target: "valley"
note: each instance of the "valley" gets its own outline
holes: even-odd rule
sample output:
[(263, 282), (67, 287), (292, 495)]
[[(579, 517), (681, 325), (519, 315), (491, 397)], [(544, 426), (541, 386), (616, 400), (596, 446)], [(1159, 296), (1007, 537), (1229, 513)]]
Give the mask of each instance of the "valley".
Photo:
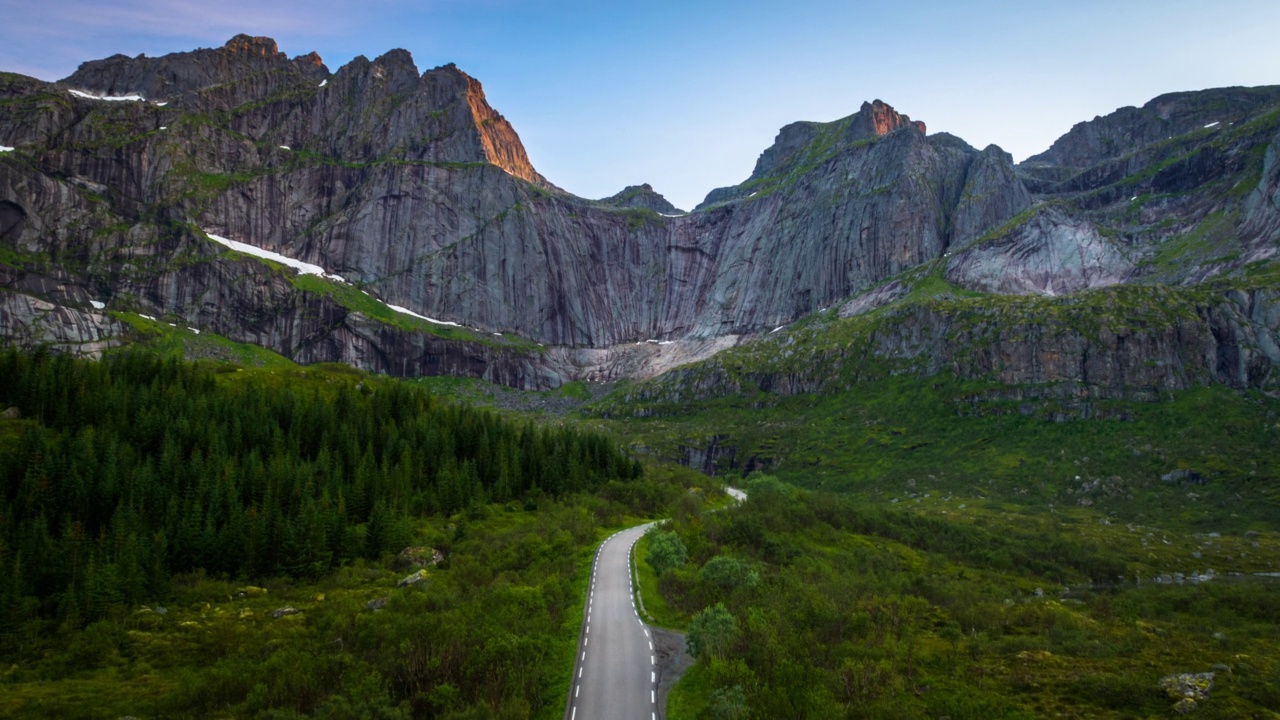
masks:
[[(0, 716), (13, 717), (613, 718), (621, 702), (673, 720), (780, 718), (1278, 717), (1280, 665), (1280, 85), (1170, 93), (1078, 124), (1044, 151), (1018, 163), (996, 144), (980, 149), (874, 99), (836, 121), (784, 125), (745, 179), (682, 211), (645, 183), (600, 199), (577, 198), (541, 175), (478, 81), (452, 64), (421, 71), (404, 49), (330, 69), (316, 53), (288, 58), (270, 38), (238, 35), (219, 48), (89, 61), (58, 83), (0, 72)], [(675, 647), (595, 658), (607, 635), (641, 649), (658, 633)], [(658, 678), (663, 653), (684, 675)], [(746, 499), (732, 504), (723, 486), (744, 486)]]

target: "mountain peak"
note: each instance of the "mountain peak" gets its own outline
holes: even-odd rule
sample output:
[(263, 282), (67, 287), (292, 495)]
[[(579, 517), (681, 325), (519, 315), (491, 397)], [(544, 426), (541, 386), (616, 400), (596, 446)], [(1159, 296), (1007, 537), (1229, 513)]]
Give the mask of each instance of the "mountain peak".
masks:
[(628, 186), (618, 193), (598, 201), (603, 205), (622, 208), (647, 209), (666, 215), (682, 214), (683, 212), (670, 203), (665, 197), (655, 191), (649, 183)]
[(263, 36), (252, 36), (242, 33), (234, 36), (225, 44), (222, 49), (229, 52), (255, 55), (263, 57), (284, 56), (279, 50), (277, 42), (271, 38)]
[(234, 82), (252, 74), (273, 72), (298, 78), (319, 79), (330, 74), (317, 53), (310, 53), (290, 61), (272, 38), (238, 34), (218, 48), (203, 48), (188, 52), (174, 53), (152, 58), (142, 55), (132, 58), (119, 54), (100, 60), (85, 62), (71, 75), (61, 81), (70, 87), (104, 95), (138, 94), (151, 100), (182, 95)]
[(913, 127), (922, 133), (927, 133), (925, 122), (919, 121), (912, 121), (909, 116), (899, 113), (891, 106), (878, 99), (871, 102), (864, 102), (857, 113), (851, 117), (850, 137), (857, 135), (863, 137), (882, 136), (906, 127)]
[(909, 116), (898, 113), (894, 108), (877, 99), (871, 102), (864, 102), (857, 113), (837, 121), (827, 123), (808, 121), (794, 122), (781, 128), (773, 144), (763, 152), (757, 161), (751, 180), (763, 178), (777, 169), (788, 165), (798, 154), (821, 136), (829, 138), (839, 137), (843, 125), (843, 139), (838, 142), (854, 142), (882, 136), (904, 128), (913, 128), (923, 134), (926, 130), (925, 123), (911, 120)]

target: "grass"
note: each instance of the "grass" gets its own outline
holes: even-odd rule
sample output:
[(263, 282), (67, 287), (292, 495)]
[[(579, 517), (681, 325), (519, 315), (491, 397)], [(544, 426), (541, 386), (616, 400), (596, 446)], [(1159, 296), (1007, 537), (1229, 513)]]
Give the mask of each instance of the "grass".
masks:
[(141, 343), (163, 356), (231, 362), (244, 366), (285, 369), (298, 367), (294, 362), (279, 354), (257, 345), (236, 342), (208, 331), (199, 332), (182, 324), (172, 324), (159, 320), (150, 320), (135, 313), (112, 311), (110, 315), (130, 327)]
[(465, 328), (434, 323), (393, 310), (387, 305), (361, 290), (356, 286), (331, 280), (314, 275), (298, 274), (290, 278), (292, 285), (302, 291), (327, 297), (347, 308), (373, 319), (409, 332), (420, 332), (450, 340), (472, 342), (493, 347), (525, 350), (537, 347), (535, 343), (518, 336), (505, 334), (501, 336), (484, 334)]
[(678, 683), (671, 691), (667, 699), (666, 716), (668, 720), (700, 720), (707, 700), (713, 690), (704, 665), (696, 664), (688, 668)]
[[(673, 692), (668, 709), (671, 718), (698, 717), (715, 689), (744, 686), (756, 716), (961, 717), (1124, 717), (1164, 715), (1173, 703), (1158, 690), (1158, 678), (1170, 673), (1218, 670), (1217, 686), (1202, 711), (1212, 717), (1272, 717), (1258, 710), (1275, 707), (1276, 648), (1280, 633), (1274, 614), (1274, 584), (1242, 579), (1186, 585), (1147, 583), (1089, 587), (1090, 568), (1141, 560), (1147, 549), (1114, 540), (1151, 530), (1097, 522), (1106, 518), (1087, 509), (1070, 518), (1028, 513), (1007, 501), (998, 508), (976, 509), (944, 496), (950, 510), (927, 506), (931, 492), (915, 493), (922, 503), (880, 511), (861, 498), (823, 494), (760, 494), (750, 487), (751, 499), (743, 506), (674, 528), (692, 549), (689, 568), (677, 571), (668, 600), (688, 612), (722, 601), (739, 621), (734, 648), (718, 659), (701, 658)], [(725, 550), (761, 563), (762, 582), (758, 589), (723, 593), (697, 579), (698, 564)], [(1202, 562), (1218, 566), (1250, 546), (1237, 541), (1224, 555), (1210, 559), (1208, 545), (1227, 542), (1226, 536), (1155, 534), (1154, 543), (1205, 550)], [(1272, 553), (1277, 537), (1274, 524), (1251, 552)], [(788, 665), (808, 670), (788, 674)]]
[(649, 539), (644, 535), (633, 548), (633, 554), (638, 580), (637, 592), (643, 599), (646, 616), (645, 621), (662, 628), (682, 631), (687, 625), (690, 617), (671, 608), (664, 597), (658, 591), (658, 579), (652, 568), (644, 559), (648, 554)]
[(1144, 263), (1158, 273), (1169, 275), (1189, 266), (1229, 262), (1238, 257), (1239, 249), (1235, 228), (1238, 221), (1237, 213), (1220, 210), (1206, 217), (1189, 231), (1162, 243), (1151, 258)]

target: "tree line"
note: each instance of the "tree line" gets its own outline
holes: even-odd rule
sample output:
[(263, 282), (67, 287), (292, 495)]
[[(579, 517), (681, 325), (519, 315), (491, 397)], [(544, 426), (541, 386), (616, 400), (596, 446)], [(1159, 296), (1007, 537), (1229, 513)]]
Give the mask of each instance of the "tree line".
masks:
[(0, 421), (0, 611), (11, 627), (35, 616), (93, 620), (113, 605), (163, 598), (171, 575), (199, 570), (234, 578), (277, 576), (315, 577), (357, 556), (376, 558), (411, 541), (411, 518), (432, 514), (451, 514), (474, 505), (523, 501), (593, 490), (610, 481), (638, 479), (642, 467), (606, 436), (569, 427), (549, 427), (506, 419), (492, 412), (439, 401), (423, 388), (335, 371), (288, 378), (126, 352), (94, 363), (40, 351), (0, 352), (0, 405), (21, 418)]

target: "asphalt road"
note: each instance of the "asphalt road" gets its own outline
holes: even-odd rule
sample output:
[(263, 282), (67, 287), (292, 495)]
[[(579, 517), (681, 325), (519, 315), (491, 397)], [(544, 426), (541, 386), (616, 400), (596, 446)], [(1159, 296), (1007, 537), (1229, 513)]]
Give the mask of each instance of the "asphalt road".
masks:
[[(652, 632), (640, 619), (634, 601), (633, 585), (632, 548), (653, 523), (648, 523), (615, 533), (600, 546), (594, 559), (585, 615), (576, 657), (573, 681), (565, 714), (566, 720), (657, 720), (661, 714), (657, 706), (657, 670)], [(745, 500), (746, 494), (734, 488), (725, 489), (737, 501)]]
[(618, 532), (602, 543), (595, 557), (572, 686), (565, 716), (566, 720), (657, 720), (656, 693), (657, 678), (652, 632), (640, 619), (633, 601), (631, 555), (631, 548), (650, 526), (646, 524)]

